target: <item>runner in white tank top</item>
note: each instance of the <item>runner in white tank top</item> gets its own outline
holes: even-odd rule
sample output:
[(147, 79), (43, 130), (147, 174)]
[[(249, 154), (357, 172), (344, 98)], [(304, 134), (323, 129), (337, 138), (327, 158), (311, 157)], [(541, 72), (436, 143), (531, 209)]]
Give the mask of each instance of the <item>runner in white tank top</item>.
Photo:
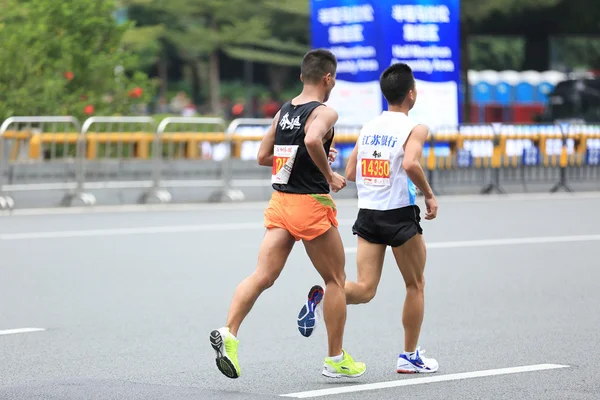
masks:
[(424, 219), (434, 219), (437, 214), (437, 203), (420, 163), (423, 147), (429, 131), (424, 125), (417, 124), (408, 117), (408, 112), (414, 106), (417, 94), (412, 70), (405, 63), (391, 65), (382, 75), (380, 83), (381, 89), (389, 105), (388, 110), (364, 125), (346, 168), (346, 178), (357, 183), (359, 212), (352, 230), (358, 237), (357, 258), (358, 282), (346, 281), (345, 288), (347, 304), (366, 304), (374, 297), (380, 280), (387, 246), (391, 247), (406, 285), (406, 296), (402, 320), (405, 332), (404, 348), (396, 362), (396, 372), (401, 373), (431, 373), (438, 371), (439, 365), (436, 360), (422, 357), (418, 342), (424, 311), (424, 270), (426, 259), (426, 251), (420, 224), (420, 210), (416, 203), (416, 188), (424, 194), (427, 212)]
[(358, 191), (358, 208), (384, 211), (414, 205), (416, 200), (416, 188), (402, 167), (402, 163), (404, 159), (404, 146), (412, 130), (417, 124), (405, 114), (397, 112), (384, 111), (380, 116), (365, 124), (360, 134), (357, 142), (356, 183)]

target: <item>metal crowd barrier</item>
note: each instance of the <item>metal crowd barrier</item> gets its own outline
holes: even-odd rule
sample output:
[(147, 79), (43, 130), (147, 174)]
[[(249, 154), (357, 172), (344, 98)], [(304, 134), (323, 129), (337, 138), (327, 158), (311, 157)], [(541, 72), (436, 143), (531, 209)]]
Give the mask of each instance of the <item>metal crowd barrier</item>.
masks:
[[(223, 177), (223, 185), (221, 189), (213, 193), (210, 200), (214, 202), (227, 201), (242, 201), (245, 197), (243, 192), (235, 187), (239, 184), (233, 178), (236, 157), (246, 160), (244, 146), (252, 146), (252, 154), (256, 155), (258, 150), (258, 146), (264, 135), (273, 122), (273, 119), (263, 119), (241, 118), (232, 121), (227, 128), (225, 133), (227, 142), (231, 144), (231, 152), (224, 164)], [(244, 179), (243, 185), (256, 186), (262, 186), (270, 183), (265, 180)]]
[(165, 187), (177, 188), (188, 187), (213, 187), (217, 193), (224, 185), (222, 179), (211, 179), (201, 175), (195, 179), (178, 180), (174, 177), (166, 176), (173, 179), (168, 180), (164, 179), (169, 170), (165, 171), (164, 167), (175, 166), (179, 167), (187, 165), (191, 167), (200, 163), (213, 165), (212, 174), (219, 176), (224, 176), (224, 169), (230, 154), (230, 142), (225, 134), (226, 122), (220, 118), (182, 117), (170, 117), (161, 121), (157, 130), (156, 141), (160, 144), (160, 148), (153, 157), (153, 187), (156, 196), (166, 202), (171, 201), (171, 195)]
[[(260, 141), (271, 123), (272, 119), (236, 119), (228, 125), (221, 118), (166, 118), (156, 126), (152, 117), (91, 117), (81, 125), (75, 117), (13, 117), (5, 121), (0, 128), (0, 209), (12, 208), (14, 204), (11, 193), (25, 191), (64, 191), (61, 205), (70, 206), (76, 200), (89, 205), (97, 203), (91, 192), (95, 189), (146, 189), (137, 201), (144, 203), (155, 201), (163, 203), (172, 201), (171, 188), (214, 188), (209, 201), (237, 201), (245, 199), (241, 188), (269, 187), (270, 171), (254, 167)], [(521, 125), (486, 124), (463, 124), (459, 126), (443, 126), (432, 129), (421, 162), (436, 193), (466, 186), (479, 188), (481, 193), (506, 192), (505, 186), (520, 184), (527, 191), (529, 185), (542, 184), (552, 186), (550, 191), (572, 191), (571, 182), (600, 182), (600, 124), (543, 124)], [(362, 126), (338, 124), (333, 145), (340, 151), (334, 169), (343, 170)]]
[[(444, 141), (444, 135), (450, 138), (449, 152), (442, 167), (437, 163), (427, 163), (428, 173), (436, 188), (440, 189), (446, 185), (457, 186), (466, 183), (479, 182), (482, 186), (481, 193), (485, 194), (494, 192), (505, 193), (504, 184), (521, 184), (526, 192), (529, 184), (553, 184), (549, 192), (555, 192), (559, 190), (572, 191), (568, 180), (591, 181), (598, 178), (599, 171), (597, 155), (600, 151), (600, 140), (593, 142), (600, 137), (600, 125), (578, 126), (559, 124), (503, 125), (499, 124), (481, 125), (470, 125), (466, 124), (459, 127), (448, 127), (437, 129), (433, 134), (436, 144)], [(589, 147), (588, 142), (595, 146)]]
[(148, 155), (151, 147), (153, 152), (157, 152), (158, 144), (154, 119), (150, 117), (138, 117), (116, 116), (113, 117), (91, 117), (84, 122), (81, 130), (86, 146), (86, 157), (80, 157), (77, 178), (77, 191), (75, 195), (95, 204), (96, 198), (85, 190), (96, 189), (118, 189), (149, 188), (139, 200), (144, 201), (155, 192), (151, 180), (125, 179), (133, 175), (137, 176), (138, 172), (131, 169), (142, 163), (148, 164)]
[[(77, 172), (73, 169), (77, 161), (82, 159), (81, 144), (81, 124), (75, 117), (44, 116), (33, 117), (11, 117), (4, 121), (0, 127), (0, 209), (13, 209), (14, 201), (8, 193), (25, 190), (58, 190), (69, 191), (63, 199), (63, 203), (77, 191), (74, 178)], [(71, 182), (64, 182), (52, 179), (60, 175), (61, 169), (73, 178)], [(28, 166), (28, 171), (21, 171), (21, 166)], [(40, 177), (47, 177), (43, 181)]]

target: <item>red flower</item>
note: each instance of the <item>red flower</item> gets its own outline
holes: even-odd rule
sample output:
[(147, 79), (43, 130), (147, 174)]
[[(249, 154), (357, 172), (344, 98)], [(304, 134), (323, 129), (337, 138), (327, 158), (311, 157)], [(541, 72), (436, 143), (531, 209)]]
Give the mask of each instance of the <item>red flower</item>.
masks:
[(128, 96), (132, 98), (140, 98), (143, 93), (143, 91), (140, 87), (136, 87), (128, 92)]
[(65, 72), (64, 76), (67, 80), (71, 81), (74, 77), (74, 76), (73, 72), (69, 71), (68, 71), (66, 72)]
[(93, 105), (87, 105), (84, 109), (84, 113), (88, 115), (90, 115), (94, 113), (95, 109)]

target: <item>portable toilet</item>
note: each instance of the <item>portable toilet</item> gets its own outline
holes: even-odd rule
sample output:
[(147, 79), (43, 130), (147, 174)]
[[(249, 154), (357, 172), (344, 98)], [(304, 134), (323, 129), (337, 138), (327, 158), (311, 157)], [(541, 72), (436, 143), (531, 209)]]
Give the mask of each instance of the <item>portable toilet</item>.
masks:
[(541, 78), (536, 88), (536, 101), (541, 103), (548, 104), (548, 96), (552, 91), (557, 84), (567, 79), (567, 77), (565, 73), (557, 71), (546, 71), (541, 73)]
[(536, 71), (529, 70), (520, 73), (520, 81), (517, 85), (516, 90), (516, 102), (522, 104), (531, 104), (535, 103), (535, 94), (537, 86), (541, 80), (541, 74)]
[(499, 79), (496, 85), (495, 89), (495, 102), (496, 102), (504, 106), (507, 106), (514, 102), (515, 96), (515, 89), (520, 80), (520, 75), (517, 71), (511, 70), (501, 71), (498, 75)]
[(486, 70), (478, 73), (474, 76), (478, 79), (473, 88), (473, 101), (479, 105), (486, 105), (494, 102), (494, 97), (495, 87), (498, 82), (498, 72), (490, 70)]
[[(475, 122), (480, 121), (483, 117), (483, 112), (480, 105), (477, 101), (476, 96), (476, 87), (480, 80), (479, 72), (474, 70), (468, 70), (467, 77), (467, 82), (465, 86), (469, 88), (470, 98), (470, 105), (469, 103), (471, 118), (470, 116), (470, 121), (465, 122)], [(466, 101), (466, 98), (462, 97), (461, 104)]]
[(490, 122), (503, 122), (505, 117), (503, 113), (504, 109), (502, 105), (498, 104), (496, 92), (497, 90), (497, 86), (500, 80), (498, 71), (485, 70), (480, 72), (480, 82), (478, 86), (486, 85), (488, 97), (485, 99), (488, 101), (483, 104), (483, 111), (484, 115), (483, 122), (489, 123)]

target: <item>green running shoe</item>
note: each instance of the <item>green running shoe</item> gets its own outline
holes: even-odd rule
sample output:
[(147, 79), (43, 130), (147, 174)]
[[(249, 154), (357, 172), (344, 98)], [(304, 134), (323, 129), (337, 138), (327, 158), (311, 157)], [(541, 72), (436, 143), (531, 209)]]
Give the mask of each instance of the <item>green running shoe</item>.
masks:
[(241, 373), (238, 361), (238, 349), (239, 341), (229, 332), (229, 328), (222, 328), (217, 330), (212, 331), (210, 335), (210, 343), (216, 353), (216, 363), (217, 367), (226, 377), (234, 379), (238, 378), (241, 374)]
[(325, 358), (322, 375), (332, 378), (339, 378), (343, 377), (352, 378), (357, 378), (363, 375), (366, 370), (366, 365), (362, 362), (355, 362), (349, 354), (345, 351), (342, 352), (344, 356), (342, 362), (336, 363), (329, 358)]

